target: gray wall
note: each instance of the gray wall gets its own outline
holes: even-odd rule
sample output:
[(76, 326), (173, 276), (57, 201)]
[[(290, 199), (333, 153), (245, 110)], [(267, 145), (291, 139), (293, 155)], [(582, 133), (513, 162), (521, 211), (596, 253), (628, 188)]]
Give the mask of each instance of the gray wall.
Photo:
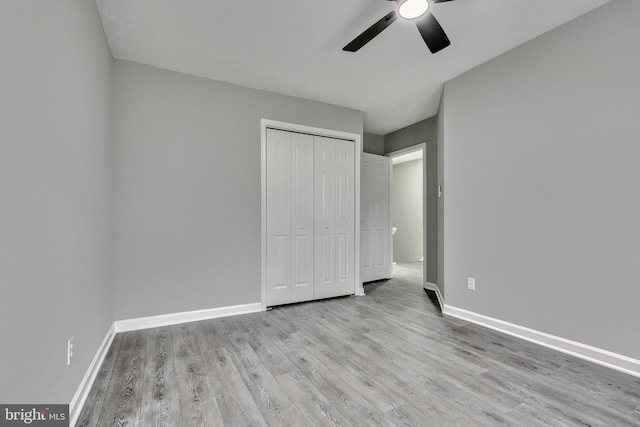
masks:
[(436, 144), (437, 138), (437, 117), (431, 117), (398, 130), (384, 136), (385, 149), (385, 153), (388, 153), (396, 151), (424, 142)]
[[(640, 38), (640, 1), (616, 0), (446, 83), (444, 104), (445, 268), (447, 304), (640, 359), (640, 342), (638, 338), (640, 287), (638, 268), (640, 233), (640, 143), (640, 83), (640, 60), (637, 43)], [(476, 292), (466, 291), (466, 277), (476, 277)]]
[[(103, 33), (95, 2), (59, 0), (47, 2), (32, 0), (3, 0), (0, 16), (0, 51), (2, 55), (0, 74), (0, 285), (0, 341), (3, 350), (0, 368), (0, 403), (69, 403), (112, 321), (112, 308), (109, 217), (111, 57)], [(71, 335), (75, 337), (75, 350), (71, 367), (66, 365), (66, 344)]]
[(423, 162), (421, 158), (411, 161), (393, 165), (392, 195), (393, 193), (392, 210), (393, 227), (397, 227), (397, 231), (393, 237), (393, 262), (412, 262), (419, 261), (423, 256)]
[(365, 132), (363, 136), (363, 152), (372, 154), (383, 155), (385, 152), (384, 140), (384, 136), (379, 134), (367, 133)]
[(438, 120), (436, 116), (419, 122), (389, 134), (385, 135), (385, 154), (425, 142), (426, 146), (427, 178), (427, 207), (426, 211), (427, 219), (427, 253), (425, 257), (427, 264), (427, 281), (431, 283), (438, 283), (438, 206), (437, 197), (438, 167), (437, 156)]
[(358, 111), (256, 90), (117, 60), (114, 64), (115, 81), (114, 112), (114, 188), (115, 318), (120, 319), (259, 302), (261, 297), (260, 218), (261, 183), (260, 178), (260, 119), (265, 118), (362, 134), (363, 114)]

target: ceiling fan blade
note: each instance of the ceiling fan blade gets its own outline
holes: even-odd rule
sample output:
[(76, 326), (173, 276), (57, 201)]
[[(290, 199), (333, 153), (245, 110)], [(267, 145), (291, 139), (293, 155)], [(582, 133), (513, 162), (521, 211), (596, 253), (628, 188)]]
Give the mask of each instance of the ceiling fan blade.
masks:
[(428, 13), (423, 17), (415, 21), (421, 36), (432, 53), (436, 53), (441, 50), (450, 45), (450, 41), (442, 28), (436, 19), (431, 13)]
[(344, 51), (355, 52), (369, 42), (398, 18), (398, 15), (396, 11), (392, 11), (363, 32), (352, 41), (343, 48)]
[(435, 3), (439, 3), (444, 2), (455, 1), (453, 0), (432, 0), (434, 4)]

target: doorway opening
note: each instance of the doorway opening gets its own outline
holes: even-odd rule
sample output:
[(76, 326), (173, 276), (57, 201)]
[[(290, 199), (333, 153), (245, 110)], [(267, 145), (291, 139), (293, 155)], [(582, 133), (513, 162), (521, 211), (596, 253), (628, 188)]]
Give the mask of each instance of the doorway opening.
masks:
[(426, 144), (424, 143), (387, 154), (392, 160), (391, 173), (391, 182), (392, 260), (393, 276), (408, 282), (414, 283), (418, 286), (424, 287), (427, 275), (426, 266), (427, 253), (426, 236), (426, 196), (425, 192), (426, 184), (426, 169), (425, 154)]

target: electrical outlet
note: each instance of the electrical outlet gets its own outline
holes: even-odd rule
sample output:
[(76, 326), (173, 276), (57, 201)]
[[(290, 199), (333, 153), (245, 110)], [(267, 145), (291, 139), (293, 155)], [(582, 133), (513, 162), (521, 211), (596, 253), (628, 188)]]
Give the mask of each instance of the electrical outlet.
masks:
[(475, 291), (475, 278), (468, 277), (468, 281), (467, 286), (468, 290)]
[(68, 340), (67, 351), (67, 364), (68, 366), (71, 364), (71, 360), (73, 355), (73, 342), (74, 338), (73, 336)]

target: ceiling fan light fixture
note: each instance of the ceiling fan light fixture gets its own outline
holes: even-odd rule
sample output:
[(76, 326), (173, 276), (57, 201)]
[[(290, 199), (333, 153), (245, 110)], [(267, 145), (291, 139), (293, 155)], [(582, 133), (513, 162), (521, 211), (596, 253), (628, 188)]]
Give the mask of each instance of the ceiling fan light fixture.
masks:
[(429, 8), (429, 4), (428, 0), (406, 0), (399, 4), (398, 11), (399, 15), (403, 18), (408, 19), (415, 19), (425, 14)]

